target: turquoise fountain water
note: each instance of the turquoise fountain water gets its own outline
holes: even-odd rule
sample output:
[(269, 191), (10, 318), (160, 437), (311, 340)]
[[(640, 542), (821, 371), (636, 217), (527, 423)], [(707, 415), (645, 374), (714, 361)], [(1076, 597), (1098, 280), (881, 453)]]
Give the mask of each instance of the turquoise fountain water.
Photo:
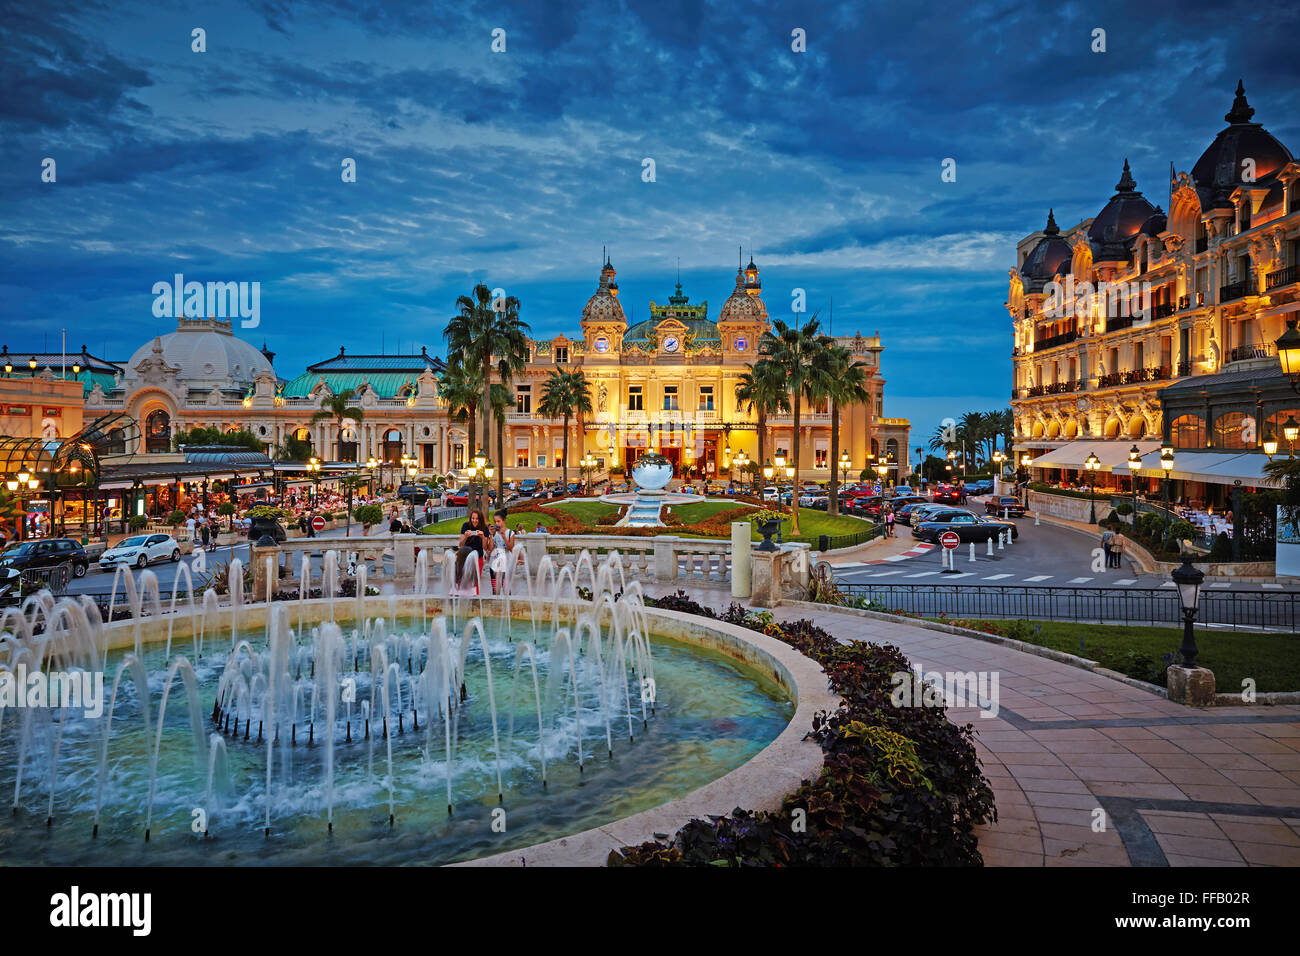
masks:
[[(412, 596), (390, 597), (386, 614), (365, 614), (358, 597), (270, 604), (265, 627), (241, 624), (249, 606), (239, 588), (223, 606), (211, 591), (171, 612), (161, 607), (150, 571), (121, 581), (134, 621), (112, 629), (130, 636), (123, 651), (108, 651), (110, 632), (92, 601), (40, 595), (0, 616), (0, 672), (104, 674), (103, 712), (93, 717), (75, 708), (0, 706), (0, 792), (12, 791), (12, 813), (0, 815), (0, 863), (147, 865), (443, 863), (509, 850), (597, 826), (684, 795), (748, 760), (785, 728), (794, 708), (780, 690), (725, 656), (651, 634), (638, 582), (627, 581), (616, 553), (557, 570), (547, 557), (533, 574), (520, 547), (498, 597), (480, 593), (474, 561), (454, 588), (454, 556), (420, 557)], [(341, 560), (330, 551), (318, 584), (327, 594), (339, 592)], [(146, 612), (169, 618), (158, 644), (144, 641)]]

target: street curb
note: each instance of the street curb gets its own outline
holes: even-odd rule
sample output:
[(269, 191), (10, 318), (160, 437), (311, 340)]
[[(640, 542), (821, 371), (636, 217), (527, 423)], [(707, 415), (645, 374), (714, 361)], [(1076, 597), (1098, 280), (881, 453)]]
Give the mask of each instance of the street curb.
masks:
[[(1154, 558), (1146, 548), (1127, 535), (1125, 539), (1126, 544), (1125, 551), (1130, 551), (1139, 566), (1139, 573), (1159, 575), (1161, 573), (1154, 569), (1156, 562)], [(1060, 520), (1050, 516), (1039, 514), (1040, 519), (1054, 526), (1064, 528), (1094, 538), (1100, 543), (1101, 532), (1079, 527), (1074, 523)]]

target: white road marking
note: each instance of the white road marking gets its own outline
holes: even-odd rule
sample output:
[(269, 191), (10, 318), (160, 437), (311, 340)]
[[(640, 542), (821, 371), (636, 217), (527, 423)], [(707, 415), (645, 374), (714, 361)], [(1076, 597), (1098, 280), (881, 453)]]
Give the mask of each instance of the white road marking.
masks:
[(1085, 583), (1092, 580), (1092, 577), (1077, 577), (1065, 583), (1070, 584), (1080, 584)]
[(1004, 579), (1013, 576), (1009, 573), (1002, 573), (985, 577), (983, 580), (994, 581)]
[(1260, 586), (1264, 589), (1275, 590), (1282, 590), (1283, 586), (1279, 584), (1271, 583), (1265, 583)]
[(1023, 579), (1028, 583), (1035, 583), (1050, 579), (1052, 575), (1038, 575)]
[(1161, 588), (1172, 588), (1176, 586), (1174, 582), (1170, 581), (1167, 581), (1160, 585)]
[(916, 578), (933, 575), (940, 572), (934, 571), (926, 571), (918, 573), (907, 575), (908, 578)]
[(875, 578), (894, 575), (903, 573), (901, 569), (894, 570), (886, 571), (869, 575), (867, 576)]
[(1226, 589), (1230, 588), (1231, 584), (1230, 582), (1218, 582), (1205, 585), (1206, 589)]
[(837, 569), (848, 569), (859, 568), (868, 566), (866, 562), (846, 562), (833, 565), (831, 566)]
[(1118, 585), (1131, 585), (1137, 583), (1136, 579), (1122, 579), (1115, 582)]

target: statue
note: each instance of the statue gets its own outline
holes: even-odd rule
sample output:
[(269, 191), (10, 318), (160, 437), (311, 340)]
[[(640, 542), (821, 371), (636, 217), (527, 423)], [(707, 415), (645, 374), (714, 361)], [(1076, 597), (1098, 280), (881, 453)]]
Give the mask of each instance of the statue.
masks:
[(603, 412), (608, 410), (608, 390), (606, 384), (602, 382), (599, 386), (598, 395), (599, 411)]

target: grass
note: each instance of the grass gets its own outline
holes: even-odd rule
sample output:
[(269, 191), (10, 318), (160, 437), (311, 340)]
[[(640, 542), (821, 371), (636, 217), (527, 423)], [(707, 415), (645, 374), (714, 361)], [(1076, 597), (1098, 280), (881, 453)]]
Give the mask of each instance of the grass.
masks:
[[(819, 536), (823, 534), (834, 536), (853, 534), (866, 531), (873, 527), (873, 522), (852, 516), (846, 515), (831, 516), (826, 512), (809, 508), (801, 508), (799, 513), (800, 525), (800, 535), (791, 537), (791, 523), (788, 514), (781, 521), (781, 533), (784, 541), (801, 541), (816, 544)], [(755, 539), (761, 538), (755, 528), (754, 535)]]
[(712, 499), (669, 506), (672, 514), (676, 515), (685, 524), (695, 524), (719, 512), (741, 507), (746, 507), (746, 503), (725, 499)]
[[(545, 526), (549, 516), (536, 510), (528, 511), (513, 512), (507, 515), (506, 522), (508, 528), (515, 530), (522, 526), (524, 531), (532, 531), (540, 521)], [(456, 517), (443, 520), (434, 524), (428, 525), (421, 529), (423, 534), (459, 534), (464, 523), (467, 519), (463, 517)]]
[(619, 511), (618, 506), (598, 501), (585, 501), (565, 500), (546, 507), (556, 510), (564, 511), (587, 525), (596, 525), (599, 519)]
[[(1182, 639), (1182, 628), (1089, 624), (1055, 621), (994, 621), (946, 619), (942, 622), (983, 630), (1098, 661), (1103, 666), (1164, 687), (1165, 655), (1175, 658)], [(1242, 632), (1197, 627), (1198, 664), (1214, 671), (1219, 693), (1241, 693), (1245, 679), (1254, 680), (1256, 692), (1288, 692), (1300, 690), (1300, 638), (1289, 634)]]

